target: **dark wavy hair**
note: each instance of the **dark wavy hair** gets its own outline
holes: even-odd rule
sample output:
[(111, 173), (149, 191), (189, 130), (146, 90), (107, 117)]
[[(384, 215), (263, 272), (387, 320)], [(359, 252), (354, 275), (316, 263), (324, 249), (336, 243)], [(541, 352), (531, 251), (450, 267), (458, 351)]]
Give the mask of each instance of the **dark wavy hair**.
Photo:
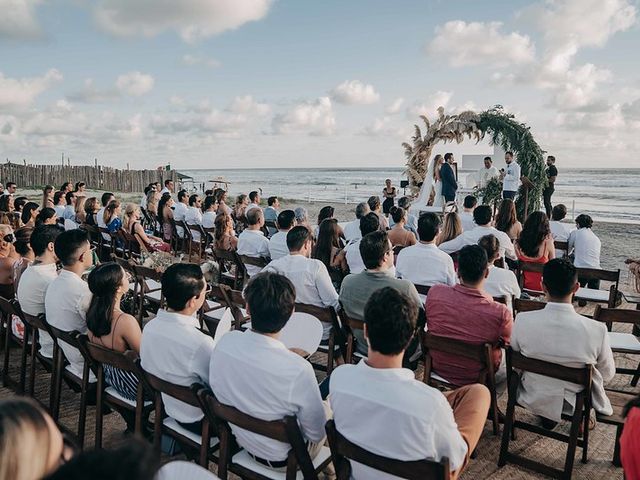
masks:
[(519, 238), (518, 241), (519, 246), (523, 253), (528, 256), (533, 258), (537, 257), (541, 246), (544, 240), (550, 233), (550, 228), (548, 218), (545, 212), (538, 211), (530, 214), (526, 220)]
[(162, 225), (165, 223), (164, 214), (164, 208), (167, 202), (171, 200), (171, 198), (172, 198), (170, 193), (166, 192), (162, 196), (158, 204), (157, 209), (157, 217), (160, 224)]
[(331, 267), (331, 256), (333, 248), (341, 248), (340, 235), (340, 228), (337, 219), (333, 218), (323, 220), (319, 227), (319, 231), (318, 236), (312, 257), (323, 262), (328, 269)]
[(33, 211), (38, 209), (39, 207), (38, 203), (32, 202), (27, 202), (22, 209), (21, 218), (23, 224), (27, 224), (31, 219), (31, 216)]
[(326, 206), (321, 208), (318, 214), (317, 223), (319, 225), (326, 219), (333, 218), (335, 210), (334, 207), (330, 206)]
[(495, 228), (498, 230), (506, 233), (517, 221), (516, 209), (515, 204), (512, 199), (504, 199), (500, 204), (495, 220)]
[(114, 262), (108, 262), (98, 266), (89, 274), (88, 281), (89, 288), (93, 295), (86, 316), (87, 326), (94, 336), (99, 337), (107, 335), (111, 332), (111, 323), (115, 306), (115, 300), (117, 289), (122, 283), (125, 273), (121, 266)]

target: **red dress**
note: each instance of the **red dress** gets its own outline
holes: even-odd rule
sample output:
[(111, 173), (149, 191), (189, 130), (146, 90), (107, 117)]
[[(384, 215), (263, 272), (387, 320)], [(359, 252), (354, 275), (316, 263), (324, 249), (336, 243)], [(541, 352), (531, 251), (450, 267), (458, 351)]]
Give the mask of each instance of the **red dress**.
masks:
[[(524, 289), (536, 291), (542, 291), (542, 274), (537, 272), (527, 272), (523, 272), (524, 280)], [(534, 258), (528, 256), (523, 253), (520, 248), (516, 244), (516, 253), (518, 258), (521, 262), (545, 264), (549, 261), (548, 257), (546, 254), (542, 257)], [(539, 249), (544, 249), (544, 243)]]
[(640, 407), (632, 407), (628, 414), (624, 426), (623, 432), (620, 439), (620, 448), (621, 462), (623, 466), (625, 477), (629, 480), (640, 479)]

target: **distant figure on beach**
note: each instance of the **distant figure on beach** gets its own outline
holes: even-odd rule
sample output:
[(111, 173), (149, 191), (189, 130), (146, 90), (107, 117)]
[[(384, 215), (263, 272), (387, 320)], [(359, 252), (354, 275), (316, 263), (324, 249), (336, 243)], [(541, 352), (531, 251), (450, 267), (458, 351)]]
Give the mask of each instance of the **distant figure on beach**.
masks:
[(445, 202), (455, 202), (456, 194), (458, 186), (455, 175), (451, 165), (454, 163), (454, 157), (452, 153), (446, 153), (444, 158), (445, 160), (440, 170), (440, 180), (442, 184), (441, 189)]
[(558, 170), (555, 166), (555, 156), (548, 156), (546, 162), (547, 166), (546, 173), (548, 182), (548, 186), (543, 190), (543, 199), (546, 212), (548, 218), (551, 218), (552, 210), (551, 196), (553, 195), (555, 188), (555, 182), (558, 174)]
[(493, 165), (491, 157), (488, 156), (484, 158), (484, 167), (478, 171), (478, 188), (482, 189), (486, 187), (490, 180), (500, 176), (500, 173), (497, 168)]
[(391, 209), (394, 205), (394, 200), (397, 194), (396, 189), (392, 184), (391, 179), (385, 179), (385, 186), (383, 189), (383, 194), (384, 200), (382, 205), (383, 213), (388, 217)]
[(503, 182), (503, 199), (511, 199), (515, 200), (520, 183), (521, 171), (520, 165), (514, 160), (513, 152), (509, 151), (505, 153), (505, 161), (507, 165), (507, 169), (501, 169), (500, 177)]

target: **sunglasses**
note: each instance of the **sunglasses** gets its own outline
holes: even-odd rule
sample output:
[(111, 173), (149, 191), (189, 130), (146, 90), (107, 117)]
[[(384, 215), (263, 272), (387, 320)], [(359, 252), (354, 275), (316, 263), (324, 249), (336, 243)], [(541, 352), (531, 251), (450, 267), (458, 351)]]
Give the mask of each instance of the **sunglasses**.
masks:
[(16, 239), (15, 235), (12, 233), (10, 234), (8, 234), (3, 237), (3, 241), (7, 242), (8, 243), (14, 243)]

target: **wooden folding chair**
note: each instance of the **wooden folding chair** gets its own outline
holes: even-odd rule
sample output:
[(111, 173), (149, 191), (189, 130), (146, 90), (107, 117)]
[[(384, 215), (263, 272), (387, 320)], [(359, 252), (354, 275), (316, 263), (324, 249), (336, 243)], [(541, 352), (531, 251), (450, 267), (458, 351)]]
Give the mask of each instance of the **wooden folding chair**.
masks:
[(428, 460), (404, 461), (381, 456), (373, 453), (349, 441), (337, 431), (334, 420), (329, 420), (325, 427), (337, 480), (349, 480), (351, 476), (351, 460), (388, 474), (405, 479), (414, 480), (448, 480), (450, 476), (450, 467), (448, 457), (443, 457), (438, 461)]
[(234, 319), (234, 327), (236, 330), (245, 329), (248, 327), (247, 323), (250, 322), (250, 315), (247, 314), (246, 309), (246, 302), (241, 291), (228, 288), (224, 289), (223, 285), (223, 291), (226, 296), (227, 306), (231, 309)]
[(275, 233), (271, 233), (273, 232), (277, 232), (278, 231), (278, 227), (276, 222), (274, 221), (265, 221), (265, 223), (263, 228), (263, 232), (264, 232), (266, 237), (269, 238)]
[(158, 309), (163, 308), (164, 304), (164, 298), (162, 294), (162, 288), (161, 281), (162, 273), (154, 269), (134, 264), (132, 267), (134, 271), (137, 285), (138, 305), (138, 321), (142, 328), (145, 309), (145, 302)]
[(96, 226), (84, 224), (80, 227), (88, 233), (91, 246), (95, 248), (99, 251), (101, 247), (102, 240), (102, 236), (99, 230)]
[(98, 254), (100, 259), (106, 259), (110, 257), (111, 253), (115, 253), (114, 239), (111, 232), (107, 228), (103, 227), (98, 227), (100, 234), (100, 242), (98, 246)]
[[(640, 326), (640, 311), (638, 310), (604, 308), (597, 304), (592, 319), (605, 323), (607, 326), (610, 344), (613, 352), (617, 353), (635, 355), (640, 355), (640, 342), (638, 338), (631, 333), (612, 332), (612, 326), (614, 322), (620, 323), (631, 324), (635, 326)], [(632, 375), (631, 386), (636, 387), (640, 378), (640, 362), (635, 369), (617, 367), (615, 372), (619, 374)]]
[(37, 316), (30, 315), (23, 312), (23, 318), (26, 326), (27, 324), (31, 333), (29, 382), (26, 394), (33, 397), (35, 390), (36, 366), (39, 361), (48, 373), (53, 375), (54, 365), (54, 357), (50, 358), (46, 357), (40, 353), (40, 346), (39, 342), (40, 334), (40, 330), (44, 331), (52, 337), (50, 329), (44, 314)]
[(250, 277), (247, 271), (247, 266), (253, 266), (258, 267), (262, 269), (271, 262), (268, 257), (256, 257), (245, 255), (237, 255), (242, 265), (245, 283), (249, 280)]
[(204, 257), (208, 242), (207, 240), (208, 236), (206, 232), (203, 229), (201, 225), (194, 225), (188, 224), (189, 234), (189, 252), (188, 257), (190, 262), (191, 260), (194, 249), (197, 250), (198, 256), (198, 260), (202, 262), (203, 256)]
[(612, 461), (613, 465), (617, 467), (621, 467), (620, 452), (620, 446), (619, 442), (623, 429), (625, 421), (623, 414), (624, 407), (637, 396), (635, 394), (628, 392), (624, 392), (612, 390), (605, 390), (613, 409), (613, 415), (606, 416), (596, 412), (596, 418), (598, 422), (614, 426), (616, 430), (614, 449)]
[[(95, 344), (91, 343), (86, 335), (79, 335), (78, 339), (82, 353), (90, 359), (91, 367), (97, 379), (96, 406), (95, 449), (102, 449), (103, 414), (103, 404), (119, 412), (126, 412), (123, 416), (127, 414), (133, 414), (135, 418), (134, 427), (134, 434), (143, 437), (143, 426), (147, 424), (148, 417), (154, 406), (152, 402), (144, 400), (144, 381), (138, 377), (138, 370), (135, 366), (135, 360), (139, 357), (134, 351), (127, 351), (123, 353), (114, 351)], [(104, 365), (113, 367), (129, 373), (137, 379), (136, 400), (133, 401), (123, 396), (114, 388), (105, 384)]]
[[(190, 229), (184, 220), (178, 221), (171, 219), (172, 225), (172, 235), (175, 235), (176, 241), (176, 245), (175, 254), (177, 255), (178, 251), (188, 254), (189, 247), (193, 239), (191, 233)], [(178, 233), (178, 229), (177, 227), (181, 228), (183, 233), (181, 237)]]
[(217, 457), (213, 454), (219, 445), (219, 438), (211, 434), (215, 432), (206, 413), (202, 420), (202, 428), (200, 436), (184, 428), (174, 419), (166, 415), (162, 399), (162, 394), (167, 395), (194, 407), (201, 408), (201, 404), (194, 388), (177, 385), (166, 381), (144, 370), (139, 359), (136, 359), (134, 363), (140, 378), (144, 379), (145, 384), (154, 397), (154, 427), (153, 444), (156, 451), (160, 454), (161, 438), (163, 433), (177, 442), (186, 451), (193, 457), (197, 458), (200, 465), (207, 468), (209, 460), (217, 462)]
[(525, 278), (526, 273), (537, 273), (542, 274), (544, 268), (544, 264), (538, 263), (534, 263), (523, 261), (519, 261), (517, 270), (516, 275), (520, 288), (524, 292), (530, 293), (534, 295), (541, 295), (543, 291), (539, 290), (533, 290), (524, 288)]
[(282, 473), (276, 472), (254, 459), (247, 451), (243, 449), (231, 456), (232, 440), (231, 425), (235, 426), (259, 435), (291, 445), (291, 449), (286, 460), (287, 464), (285, 476), (287, 480), (298, 478), (296, 470), (300, 469), (303, 478), (307, 480), (319, 479), (318, 474), (331, 462), (331, 453), (327, 447), (322, 447), (315, 459), (311, 459), (307, 449), (307, 444), (301, 433), (296, 416), (287, 416), (279, 420), (267, 421), (250, 416), (231, 406), (221, 404), (210, 390), (203, 388), (199, 388), (198, 395), (202, 409), (209, 420), (217, 425), (220, 439), (220, 451), (218, 465), (218, 475), (222, 480), (227, 479), (228, 470), (244, 479), (257, 480), (268, 480), (282, 477)]
[(364, 321), (362, 320), (355, 319), (347, 314), (343, 306), (341, 305), (338, 313), (340, 318), (345, 337), (344, 356), (345, 363), (354, 363), (354, 361), (357, 357), (356, 363), (366, 356), (358, 352), (355, 346), (356, 342), (356, 338), (354, 334), (354, 330), (364, 331)]
[(213, 257), (218, 262), (219, 270), (218, 283), (226, 283), (231, 284), (231, 287), (235, 289), (241, 289), (244, 283), (244, 268), (236, 252), (219, 249), (213, 249)]
[(336, 311), (333, 307), (321, 307), (307, 304), (295, 303), (295, 311), (312, 315), (321, 322), (331, 324), (331, 330), (328, 341), (326, 346), (321, 344), (317, 351), (327, 355), (327, 361), (326, 365), (318, 363), (311, 362), (314, 368), (326, 372), (329, 377), (334, 367), (336, 350), (338, 352), (338, 356), (342, 357), (340, 346), (343, 342), (344, 335), (341, 328)]
[[(498, 464), (501, 467), (510, 462), (555, 478), (570, 479), (572, 473), (576, 448), (582, 447), (582, 462), (586, 464), (588, 457), (589, 422), (591, 406), (592, 364), (579, 368), (573, 368), (527, 357), (507, 347), (506, 352), (507, 368), (509, 383), (507, 409)], [(569, 435), (546, 429), (540, 426), (515, 419), (515, 408), (517, 404), (517, 394), (520, 383), (520, 375), (513, 369), (523, 372), (533, 373), (555, 379), (576, 384), (583, 388), (577, 395), (573, 415), (562, 415), (562, 418), (571, 421), (570, 431)], [(527, 431), (563, 442), (568, 444), (563, 471), (557, 469), (509, 451), (509, 442), (515, 434), (516, 427)], [(581, 422), (583, 426), (583, 438), (579, 439), (579, 431)]]
[(586, 288), (582, 287), (578, 290), (574, 296), (574, 300), (600, 303), (607, 304), (608, 308), (615, 308), (618, 304), (618, 298), (620, 270), (590, 269), (592, 268), (577, 268), (578, 277), (581, 282), (584, 281), (597, 280), (613, 282), (608, 290)]
[(535, 300), (517, 298), (513, 298), (513, 304), (514, 320), (518, 313), (525, 312), (533, 311), (537, 311), (546, 308), (546, 302)]
[(569, 255), (568, 249), (569, 251), (568, 242), (566, 241), (554, 241), (554, 247), (556, 251), (560, 250), (564, 252), (563, 256), (561, 258), (566, 259), (570, 256)]
[(422, 336), (422, 343), (425, 367), (424, 371), (423, 382), (432, 385), (442, 385), (448, 388), (457, 388), (463, 386), (451, 383), (433, 371), (433, 360), (430, 352), (434, 351), (466, 358), (478, 362), (482, 367), (476, 382), (488, 386), (491, 398), (491, 404), (490, 411), (494, 436), (498, 434), (500, 429), (499, 424), (495, 373), (493, 361), (493, 352), (496, 347), (489, 343), (475, 344), (447, 337), (434, 335), (425, 331)]
[[(32, 335), (28, 324), (24, 323), (24, 335), (22, 339), (14, 335), (12, 331), (12, 322), (14, 316), (22, 320), (23, 314), (16, 299), (8, 300), (4, 297), (0, 297), (0, 310), (3, 320), (6, 324), (5, 335), (5, 346), (3, 368), (3, 386), (8, 387), (15, 388), (18, 393), (24, 393), (25, 389), (28, 351), (28, 338)], [(13, 380), (9, 374), (10, 356), (12, 343), (17, 344), (21, 352), (20, 361), (19, 376), (19, 380)]]
[(503, 296), (494, 296), (493, 299), (495, 302), (500, 303), (506, 306), (508, 306), (508, 301), (507, 296)]

